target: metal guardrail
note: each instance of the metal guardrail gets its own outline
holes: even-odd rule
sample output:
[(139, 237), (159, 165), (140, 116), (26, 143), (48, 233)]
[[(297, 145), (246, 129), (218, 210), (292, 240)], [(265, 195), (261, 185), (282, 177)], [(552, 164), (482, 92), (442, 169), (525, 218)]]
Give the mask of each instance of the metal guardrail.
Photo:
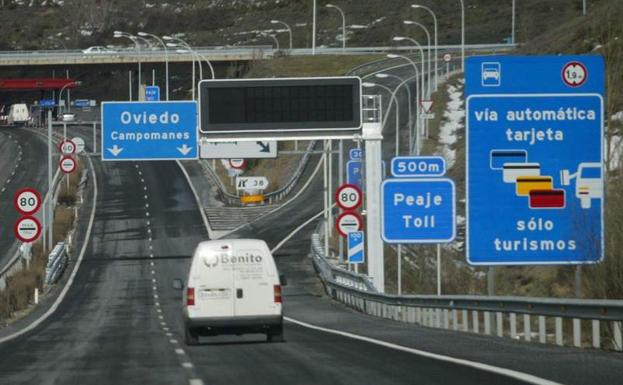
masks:
[[(623, 352), (622, 326), (623, 322), (623, 300), (592, 300), (544, 298), (461, 295), (408, 295), (400, 296), (380, 293), (371, 286), (371, 282), (367, 276), (351, 272), (333, 264), (326, 257), (323, 252), (321, 237), (322, 231), (317, 230), (312, 236), (310, 255), (328, 294), (334, 299), (343, 303), (347, 306), (370, 315), (424, 326), (507, 337), (529, 341), (535, 339), (542, 343), (554, 343), (560, 346), (567, 345), (578, 347), (585, 347), (582, 338), (582, 321), (590, 322), (590, 346), (597, 349), (604, 347), (604, 340), (607, 348)], [(564, 332), (571, 329), (571, 337), (565, 338)], [(554, 329), (554, 334), (548, 334), (548, 327)], [(518, 323), (523, 324), (523, 330), (518, 331)]]
[(68, 259), (68, 251), (65, 242), (59, 242), (53, 249), (48, 258), (48, 262), (46, 266), (45, 284), (50, 285), (56, 282), (64, 270), (67, 265)]

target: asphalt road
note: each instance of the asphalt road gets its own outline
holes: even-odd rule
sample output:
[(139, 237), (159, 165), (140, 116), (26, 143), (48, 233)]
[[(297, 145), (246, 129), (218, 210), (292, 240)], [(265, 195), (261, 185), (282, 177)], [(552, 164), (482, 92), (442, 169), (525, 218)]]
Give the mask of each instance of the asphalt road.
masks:
[(13, 226), (19, 216), (13, 205), (13, 198), (16, 191), (26, 187), (32, 187), (44, 194), (47, 187), (47, 145), (39, 136), (21, 128), (12, 128), (2, 127), (0, 131), (0, 265), (1, 270), (15, 253), (18, 243), (13, 233)]

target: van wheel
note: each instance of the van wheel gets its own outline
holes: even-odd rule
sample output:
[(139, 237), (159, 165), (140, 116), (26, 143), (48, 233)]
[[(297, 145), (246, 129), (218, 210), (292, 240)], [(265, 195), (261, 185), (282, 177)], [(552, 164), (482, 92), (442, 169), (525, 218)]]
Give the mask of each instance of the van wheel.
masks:
[(270, 342), (284, 342), (283, 327), (281, 326), (279, 327), (269, 331), (267, 334), (267, 341)]
[(197, 345), (199, 344), (199, 340), (198, 335), (194, 334), (190, 329), (191, 328), (186, 327), (185, 330), (185, 341), (186, 345)]

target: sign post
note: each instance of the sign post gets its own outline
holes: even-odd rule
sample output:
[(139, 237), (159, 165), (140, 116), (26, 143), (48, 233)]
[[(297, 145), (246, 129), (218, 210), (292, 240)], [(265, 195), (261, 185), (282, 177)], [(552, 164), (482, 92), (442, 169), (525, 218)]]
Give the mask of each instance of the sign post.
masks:
[(365, 262), (365, 245), (364, 238), (365, 236), (363, 231), (353, 231), (349, 233), (347, 238), (348, 242), (347, 246), (348, 252), (348, 263), (353, 264), (360, 264)]
[(503, 265), (580, 264), (601, 262), (604, 255), (604, 207), (603, 126), (604, 62), (600, 55), (584, 56), (501, 56), (468, 58), (466, 71), (467, 175), (466, 202), (466, 252), (468, 263), (475, 265)]

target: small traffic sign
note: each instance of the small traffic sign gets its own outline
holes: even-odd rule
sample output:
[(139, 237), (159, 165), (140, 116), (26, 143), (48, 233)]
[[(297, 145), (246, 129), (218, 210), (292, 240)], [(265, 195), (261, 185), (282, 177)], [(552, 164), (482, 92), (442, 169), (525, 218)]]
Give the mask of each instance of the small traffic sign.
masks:
[(455, 234), (455, 186), (452, 180), (445, 178), (418, 178), (416, 179), (389, 179), (382, 183), (381, 191), (382, 213), (382, 238), (389, 243), (441, 243), (453, 241)]
[(91, 100), (85, 99), (78, 99), (74, 101), (74, 106), (80, 108), (87, 108), (91, 106), (90, 101)]
[(76, 168), (76, 161), (70, 156), (65, 156), (60, 160), (59, 165), (61, 171), (67, 174), (72, 173)]
[(363, 150), (359, 148), (349, 149), (349, 156), (351, 160), (361, 160), (363, 157)]
[(51, 108), (55, 106), (55, 102), (54, 99), (41, 99), (39, 102), (40, 107), (47, 108)]
[(362, 184), (362, 162), (359, 160), (351, 160), (346, 163), (346, 179), (348, 184), (356, 185), (361, 188)]
[(25, 215), (31, 215), (37, 212), (41, 205), (42, 201), (40, 193), (36, 190), (32, 188), (25, 188), (16, 192), (14, 196), (14, 207), (20, 214)]
[(269, 182), (267, 178), (263, 176), (258, 176), (254, 177), (236, 177), (236, 184), (237, 190), (264, 190), (269, 186)]
[(229, 162), (229, 164), (232, 168), (237, 169), (243, 169), (246, 167), (247, 163), (248, 162), (244, 159), (230, 159)]
[(75, 149), (75, 153), (79, 154), (83, 152), (85, 148), (85, 143), (83, 139), (79, 137), (74, 137), (74, 138), (70, 140), (75, 144), (76, 148)]
[(15, 224), (14, 229), (14, 233), (17, 239), (25, 243), (29, 243), (34, 241), (38, 238), (41, 233), (42, 227), (39, 221), (34, 217), (29, 216), (25, 216), (18, 219)]
[(420, 105), (425, 113), (430, 113), (433, 105), (433, 101), (431, 100), (420, 100)]
[(362, 201), (362, 192), (358, 186), (350, 184), (346, 184), (341, 186), (337, 189), (335, 198), (337, 204), (341, 209), (346, 210), (351, 210), (355, 209), (361, 205)]
[(448, 63), (449, 62), (452, 60), (452, 55), (449, 53), (447, 53), (443, 55), (443, 58), (444, 62)]
[(145, 100), (149, 102), (158, 101), (160, 101), (160, 90), (159, 86), (147, 86), (145, 89)]
[(365, 263), (365, 239), (363, 231), (353, 231), (348, 234), (347, 240), (348, 256), (348, 263), (356, 264)]
[(59, 144), (59, 149), (63, 155), (70, 155), (75, 153), (76, 151), (76, 145), (72, 140), (68, 139), (66, 139)]
[(354, 231), (358, 231), (362, 230), (363, 226), (363, 219), (358, 213), (354, 212), (343, 212), (336, 220), (336, 226), (337, 230), (341, 236), (346, 237), (350, 232)]
[(400, 156), (392, 158), (391, 167), (391, 172), (394, 177), (419, 177), (442, 176), (445, 174), (446, 168), (446, 163), (444, 158), (439, 156)]
[(571, 87), (578, 87), (585, 83), (588, 76), (588, 72), (585, 65), (578, 61), (571, 61), (564, 66), (562, 72), (562, 77), (565, 84)]

